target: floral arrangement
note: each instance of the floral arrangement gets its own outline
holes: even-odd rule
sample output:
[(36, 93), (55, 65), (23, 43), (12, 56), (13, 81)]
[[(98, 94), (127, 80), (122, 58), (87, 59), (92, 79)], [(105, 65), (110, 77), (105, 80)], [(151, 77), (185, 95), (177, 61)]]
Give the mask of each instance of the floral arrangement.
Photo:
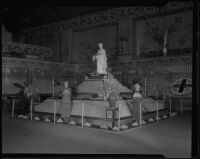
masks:
[(164, 87), (161, 87), (155, 86), (153, 87), (153, 91), (155, 94), (155, 98), (158, 99), (166, 99), (167, 96), (171, 96), (170, 89), (171, 88), (166, 87), (168, 88)]
[(115, 105), (117, 101), (120, 97), (119, 92), (120, 94), (118, 87), (119, 89), (119, 84), (115, 82), (114, 83), (114, 79), (113, 77), (109, 72), (107, 78), (104, 78), (103, 81), (102, 87), (100, 88), (99, 93), (98, 95), (106, 101), (108, 100), (109, 101), (111, 106), (115, 106)]
[(33, 84), (29, 84), (25, 87), (24, 92), (24, 93), (27, 99), (28, 98), (37, 97), (38, 93), (39, 93), (39, 89), (36, 87), (37, 86)]
[[(167, 22), (163, 23), (162, 18), (161, 16), (160, 20), (161, 21), (156, 23), (156, 22), (151, 20), (146, 16), (145, 15), (147, 22), (145, 24), (148, 29), (145, 34), (148, 38), (149, 37), (157, 43), (160, 47), (160, 48), (164, 55), (167, 55), (167, 45), (168, 37), (175, 32), (176, 32), (175, 25), (174, 27), (174, 22), (171, 23), (173, 24), (167, 24), (165, 23)], [(160, 26), (160, 24), (164, 24), (163, 26)]]

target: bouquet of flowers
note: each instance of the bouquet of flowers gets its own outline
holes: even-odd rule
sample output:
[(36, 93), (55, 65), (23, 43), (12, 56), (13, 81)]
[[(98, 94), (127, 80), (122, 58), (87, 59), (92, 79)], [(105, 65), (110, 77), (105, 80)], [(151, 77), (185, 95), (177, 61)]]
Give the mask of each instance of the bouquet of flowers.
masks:
[(109, 89), (108, 84), (103, 82), (103, 84), (99, 91), (98, 95), (100, 95), (98, 96), (105, 99), (103, 100), (107, 100), (108, 97), (110, 92), (110, 87)]
[(114, 107), (115, 106), (118, 99), (120, 98), (119, 93), (118, 87), (119, 87), (117, 83), (114, 83), (112, 79), (113, 79), (113, 76), (108, 76), (108, 78), (106, 79), (104, 79), (102, 86), (99, 91), (99, 97), (103, 98), (105, 101), (108, 100), (111, 107)]
[(26, 98), (30, 98), (35, 97), (38, 95), (39, 91), (37, 87), (35, 85), (31, 84), (29, 85), (27, 85), (24, 90), (24, 95), (25, 93)]

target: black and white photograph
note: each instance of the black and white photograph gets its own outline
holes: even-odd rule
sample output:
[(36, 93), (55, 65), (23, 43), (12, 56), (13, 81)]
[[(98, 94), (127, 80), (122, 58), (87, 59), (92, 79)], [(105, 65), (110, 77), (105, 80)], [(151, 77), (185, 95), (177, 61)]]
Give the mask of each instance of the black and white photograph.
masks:
[(198, 124), (194, 124), (194, 120), (198, 123), (199, 100), (198, 85), (199, 77), (199, 62), (196, 54), (200, 52), (194, 48), (199, 41), (199, 32), (195, 33), (196, 23), (199, 27), (199, 9), (198, 16), (194, 14), (195, 6), (200, 2), (192, 1), (168, 1), (164, 0), (144, 1), (136, 0), (118, 3), (113, 2), (81, 3), (65, 2), (61, 3), (52, 1), (41, 3), (37, 1), (18, 1), (4, 0), (2, 10), (2, 140), (2, 155), (20, 154), (25, 155), (44, 154), (71, 155), (75, 154), (124, 155), (153, 156), (163, 158), (191, 158), (197, 155), (198, 142), (194, 143), (196, 132), (199, 136)]

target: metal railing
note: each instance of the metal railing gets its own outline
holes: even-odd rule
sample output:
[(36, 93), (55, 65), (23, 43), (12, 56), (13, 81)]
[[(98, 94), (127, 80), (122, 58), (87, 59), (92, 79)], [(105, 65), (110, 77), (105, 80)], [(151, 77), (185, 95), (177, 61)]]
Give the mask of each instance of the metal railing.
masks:
[[(139, 101), (139, 126), (143, 125), (142, 124), (143, 113), (142, 108), (143, 108), (142, 104), (146, 103), (141, 100), (133, 101), (132, 99), (134, 105), (134, 102), (138, 104), (138, 101)], [(84, 115), (85, 109), (86, 100), (81, 100), (81, 126), (84, 127), (84, 119), (86, 116)], [(114, 107), (118, 112), (118, 117), (117, 126), (118, 131), (120, 131), (121, 117), (121, 115), (120, 117), (122, 106), (120, 102), (116, 107)], [(56, 103), (58, 98), (54, 97), (49, 98), (54, 100), (53, 109), (53, 122), (55, 125), (56, 121), (56, 116), (57, 112), (56, 111), (57, 103)], [(170, 95), (167, 100), (164, 97), (163, 103), (164, 101), (164, 105), (168, 99), (169, 103), (169, 107), (168, 105), (169, 112), (169, 116), (171, 119), (172, 113), (172, 99)], [(15, 99), (19, 97), (17, 96), (11, 96), (12, 101), (13, 99), (12, 106), (12, 110), (11, 114), (12, 118), (14, 117), (15, 109)], [(35, 103), (34, 104), (33, 99), (31, 99), (30, 110), (30, 119), (33, 120), (33, 113), (34, 105), (39, 103)], [(156, 120), (158, 123), (159, 119), (159, 110), (158, 106), (159, 100), (155, 100), (156, 114)], [(180, 113), (182, 116), (183, 112), (183, 99), (182, 97), (178, 100), (180, 100)], [(111, 107), (104, 105), (105, 109), (109, 109), (113, 107)], [(115, 122), (115, 117), (113, 120), (113, 115), (111, 119), (112, 121), (114, 120)], [(96, 105), (90, 105), (94, 107)], [(127, 100), (130, 101), (132, 101), (131, 100)]]

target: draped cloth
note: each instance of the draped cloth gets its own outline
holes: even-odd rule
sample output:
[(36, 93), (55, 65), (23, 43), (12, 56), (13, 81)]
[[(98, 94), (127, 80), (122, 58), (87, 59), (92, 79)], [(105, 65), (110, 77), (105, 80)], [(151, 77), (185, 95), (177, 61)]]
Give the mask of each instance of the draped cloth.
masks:
[(100, 74), (107, 74), (107, 70), (106, 72), (107, 66), (107, 60), (106, 53), (104, 49), (99, 49), (96, 56), (97, 64), (97, 73)]

